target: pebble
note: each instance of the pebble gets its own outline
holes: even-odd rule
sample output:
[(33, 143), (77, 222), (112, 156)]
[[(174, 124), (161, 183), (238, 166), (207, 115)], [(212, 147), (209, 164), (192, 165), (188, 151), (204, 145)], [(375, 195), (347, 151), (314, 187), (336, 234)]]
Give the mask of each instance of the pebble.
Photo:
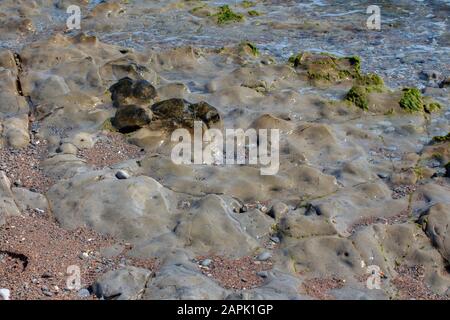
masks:
[(118, 170), (120, 171), (117, 171), (116, 175), (115, 175), (117, 179), (124, 180), (124, 179), (128, 179), (130, 176), (127, 172), (123, 170)]
[(10, 300), (10, 290), (8, 289), (3, 288), (1, 289), (0, 290), (0, 296), (2, 299), (3, 300)]
[(269, 260), (272, 256), (273, 255), (269, 252), (264, 252), (257, 256), (259, 257), (255, 258), (259, 261), (265, 261)]
[(212, 263), (212, 260), (210, 259), (206, 259), (202, 261), (201, 264), (202, 266), (207, 267)]
[(80, 289), (78, 292), (78, 297), (82, 298), (86, 298), (90, 296), (91, 294), (88, 289), (82, 288), (84, 289)]
[(89, 258), (89, 254), (85, 252), (82, 252), (79, 256), (79, 258), (83, 260), (84, 259), (85, 259)]
[(276, 236), (272, 236), (270, 239), (271, 241), (278, 244), (279, 242), (280, 244), (280, 238)]

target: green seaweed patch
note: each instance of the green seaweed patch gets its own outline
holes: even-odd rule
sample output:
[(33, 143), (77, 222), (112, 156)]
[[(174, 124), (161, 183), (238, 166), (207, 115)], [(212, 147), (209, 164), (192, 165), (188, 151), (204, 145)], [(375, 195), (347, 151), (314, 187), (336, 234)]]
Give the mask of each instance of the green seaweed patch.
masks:
[(361, 61), (362, 61), (360, 57), (358, 56), (350, 56), (343, 59), (348, 59), (348, 60), (355, 69), (360, 73), (361, 71)]
[(257, 47), (257, 46), (250, 42), (246, 41), (245, 41), (241, 43), (241, 48), (245, 50), (248, 48), (250, 51), (252, 55), (256, 57), (260, 55), (260, 53)]
[(214, 15), (217, 19), (217, 23), (220, 25), (227, 24), (235, 22), (240, 22), (244, 20), (244, 16), (241, 14), (233, 12), (229, 6), (230, 5), (226, 5), (219, 7), (219, 11)]
[(299, 53), (299, 54), (291, 56), (288, 60), (289, 64), (294, 65), (292, 66), (296, 67), (300, 66), (302, 60), (303, 54), (304, 53)]
[(373, 88), (375, 92), (379, 90), (377, 89), (383, 89), (385, 85), (383, 79), (378, 75), (373, 73), (369, 73), (367, 74), (362, 75), (357, 79), (357, 83), (364, 86)]
[(345, 100), (350, 102), (354, 104), (356, 106), (364, 110), (368, 110), (369, 103), (368, 98), (368, 93), (367, 89), (363, 86), (353, 86), (346, 95)]
[(450, 141), (450, 133), (446, 134), (448, 135), (442, 136), (436, 136), (432, 138), (432, 142), (437, 143), (447, 142)]
[(361, 60), (358, 56), (344, 57), (337, 57), (328, 53), (318, 53), (320, 54), (305, 52), (289, 57), (289, 63), (296, 68), (301, 68), (307, 71), (307, 75), (310, 80), (315, 80), (338, 81), (357, 79), (361, 77)]
[(430, 113), (439, 111), (442, 108), (440, 104), (436, 102), (432, 102), (424, 106), (424, 108), (425, 112)]
[(420, 112), (424, 110), (424, 101), (421, 93), (419, 89), (415, 88), (406, 88), (404, 89), (403, 90), (403, 95), (400, 101), (399, 102), (400, 107), (409, 112)]
[(244, 8), (248, 8), (252, 7), (256, 5), (256, 3), (251, 1), (245, 0), (241, 2), (241, 6)]
[(261, 15), (260, 12), (259, 12), (255, 10), (250, 10), (246, 13), (250, 16), (253, 17), (259, 16)]

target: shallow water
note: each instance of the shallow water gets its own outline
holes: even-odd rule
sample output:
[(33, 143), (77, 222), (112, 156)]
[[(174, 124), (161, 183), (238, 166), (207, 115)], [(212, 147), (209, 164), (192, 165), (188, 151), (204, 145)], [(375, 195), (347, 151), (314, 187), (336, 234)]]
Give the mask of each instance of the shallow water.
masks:
[[(384, 76), (389, 86), (423, 86), (427, 83), (418, 76), (422, 70), (436, 70), (446, 74), (450, 73), (450, 35), (449, 31), (450, 1), (380, 1), (382, 28), (380, 32), (367, 30), (365, 25), (367, 17), (366, 10), (371, 1), (264, 1), (251, 8), (243, 9), (239, 1), (228, 1), (200, 1), (198, 5), (205, 3), (212, 7), (227, 4), (237, 11), (256, 10), (262, 14), (257, 17), (247, 17), (246, 22), (223, 27), (205, 23), (204, 19), (194, 16), (183, 8), (178, 9), (175, 1), (133, 1), (123, 6), (124, 12), (113, 18), (99, 21), (99, 24), (111, 24), (102, 30), (82, 21), (82, 32), (97, 34), (102, 41), (138, 49), (153, 48), (163, 48), (190, 45), (204, 47), (220, 47), (244, 40), (252, 41), (262, 50), (283, 61), (296, 52), (303, 51), (331, 52), (340, 55), (358, 55), (363, 58), (365, 71), (376, 72)], [(63, 10), (48, 5), (44, 2), (39, 13), (32, 19), (37, 30), (35, 34), (29, 34), (1, 41), (0, 46), (17, 50), (27, 43), (47, 36), (63, 25), (67, 16)], [(99, 1), (95, 1), (81, 10), (85, 19)]]

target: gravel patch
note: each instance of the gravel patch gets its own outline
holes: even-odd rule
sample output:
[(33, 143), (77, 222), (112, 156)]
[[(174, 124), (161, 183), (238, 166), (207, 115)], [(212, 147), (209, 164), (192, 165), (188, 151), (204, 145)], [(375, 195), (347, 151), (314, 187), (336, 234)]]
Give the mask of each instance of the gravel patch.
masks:
[(342, 288), (344, 285), (344, 281), (340, 279), (334, 278), (311, 278), (313, 279), (308, 279), (304, 281), (302, 285), (304, 289), (308, 295), (319, 300), (334, 300), (333, 296), (329, 294), (329, 291)]
[(99, 138), (93, 148), (80, 150), (79, 149), (77, 157), (84, 159), (90, 165), (96, 168), (101, 168), (108, 167), (113, 165), (130, 159), (134, 159), (142, 157), (145, 153), (143, 150), (135, 145), (128, 143), (123, 135), (119, 133), (107, 133)]
[(156, 270), (158, 265), (156, 259), (130, 259), (125, 257), (126, 252), (132, 248), (124, 243), (126, 249), (116, 257), (109, 259), (102, 257), (99, 252), (102, 248), (108, 247), (119, 242), (110, 237), (100, 235), (93, 231), (83, 228), (69, 231), (61, 228), (53, 221), (47, 217), (30, 216), (9, 217), (5, 225), (0, 228), (0, 288), (8, 288), (11, 292), (11, 299), (38, 300), (42, 299), (63, 300), (94, 299), (93, 295), (79, 294), (79, 290), (68, 290), (67, 283), (69, 275), (67, 271), (69, 266), (78, 266), (80, 270), (82, 288), (88, 289), (102, 273), (129, 265), (145, 268), (151, 270)]
[[(244, 257), (237, 259), (229, 259), (219, 256), (215, 256), (209, 257), (203, 256), (196, 259), (203, 274), (214, 279), (223, 287), (227, 289), (244, 290), (261, 286), (264, 280), (258, 273), (272, 269), (272, 262), (268, 261), (257, 261), (252, 257)], [(205, 260), (209, 260), (206, 266), (202, 265)]]

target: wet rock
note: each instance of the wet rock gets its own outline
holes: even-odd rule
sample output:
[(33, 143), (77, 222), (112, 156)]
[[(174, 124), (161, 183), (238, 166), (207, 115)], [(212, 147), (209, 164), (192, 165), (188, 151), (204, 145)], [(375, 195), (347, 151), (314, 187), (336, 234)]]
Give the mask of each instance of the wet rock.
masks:
[(207, 126), (209, 128), (210, 128), (217, 124), (221, 121), (221, 118), (217, 109), (207, 103), (202, 101), (202, 102), (197, 103), (189, 105), (189, 109), (194, 119), (203, 121)]
[(448, 77), (442, 81), (439, 85), (440, 88), (446, 88), (450, 87), (450, 77)]
[(152, 119), (152, 113), (148, 108), (136, 105), (129, 105), (127, 106), (123, 106), (117, 110), (115, 116), (112, 120), (113, 126), (123, 133), (127, 133), (135, 131), (144, 126), (150, 123)]
[(441, 254), (442, 254), (443, 258), (450, 262), (450, 204), (438, 203), (431, 207), (425, 215), (421, 217), (422, 225), (424, 230), (433, 243)]
[(118, 108), (123, 106), (132, 105), (149, 106), (157, 96), (156, 90), (148, 81), (144, 80), (139, 80), (135, 81), (130, 78), (126, 77), (121, 79), (115, 84), (110, 87), (111, 97), (114, 107)]
[(205, 102), (201, 102), (193, 104), (183, 99), (174, 98), (172, 99), (166, 100), (156, 103), (151, 108), (157, 119), (161, 120), (166, 126), (173, 127), (177, 127), (194, 128), (194, 121), (202, 121), (208, 128), (220, 126), (221, 124), (221, 118), (217, 109)]
[(140, 298), (144, 292), (146, 283), (151, 275), (151, 271), (145, 269), (128, 266), (128, 267), (114, 271), (110, 271), (100, 277), (93, 286), (93, 292), (97, 297), (112, 300), (135, 300)]
[(426, 85), (434, 87), (438, 87), (439, 85), (443, 80), (443, 78), (442, 73), (436, 70), (422, 70), (419, 75), (419, 77), (423, 80), (427, 81), (429, 83)]
[(188, 108), (189, 102), (183, 99), (174, 98), (155, 103), (151, 108), (156, 117), (164, 120), (173, 122), (178, 123), (182, 123), (186, 120), (185, 118), (188, 114)]
[(334, 81), (350, 80), (355, 79), (360, 77), (361, 65), (361, 61), (359, 57), (348, 57), (340, 58), (327, 54), (317, 54), (305, 52), (297, 55), (290, 58), (289, 61), (295, 67), (302, 70), (305, 70), (307, 76), (310, 80), (317, 81), (336, 82)]

